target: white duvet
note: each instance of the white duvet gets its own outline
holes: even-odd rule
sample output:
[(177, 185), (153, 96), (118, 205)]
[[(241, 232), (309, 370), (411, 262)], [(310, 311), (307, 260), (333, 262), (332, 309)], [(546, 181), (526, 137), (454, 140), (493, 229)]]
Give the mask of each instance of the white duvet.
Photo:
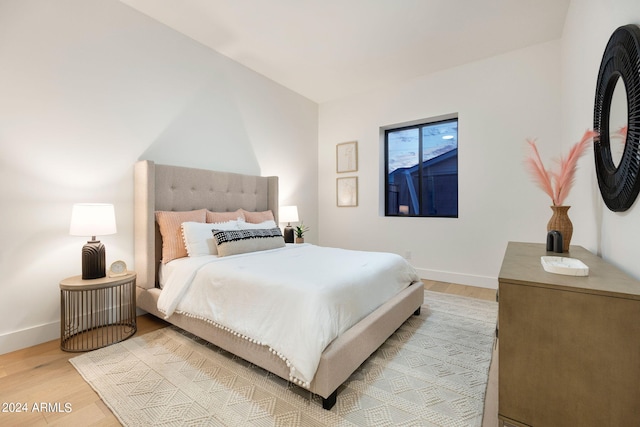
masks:
[(168, 317), (177, 312), (206, 320), (256, 343), (267, 346), (290, 366), (290, 379), (307, 388), (315, 374), (322, 352), (331, 341), (397, 293), (419, 279), (414, 269), (400, 256), (387, 253), (354, 251), (303, 244), (277, 249), (225, 257), (207, 256), (188, 258), (172, 261), (171, 272), (167, 275), (158, 303), (158, 308)]

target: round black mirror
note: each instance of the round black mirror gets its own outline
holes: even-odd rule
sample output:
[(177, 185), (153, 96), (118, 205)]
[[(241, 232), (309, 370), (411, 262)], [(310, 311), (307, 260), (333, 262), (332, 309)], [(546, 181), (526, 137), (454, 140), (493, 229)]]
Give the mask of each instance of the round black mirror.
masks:
[(594, 108), (594, 129), (599, 135), (594, 142), (595, 165), (599, 188), (604, 201), (608, 208), (613, 211), (625, 211), (633, 204), (640, 190), (640, 28), (635, 25), (626, 25), (615, 30), (608, 42), (601, 63), (597, 83)]

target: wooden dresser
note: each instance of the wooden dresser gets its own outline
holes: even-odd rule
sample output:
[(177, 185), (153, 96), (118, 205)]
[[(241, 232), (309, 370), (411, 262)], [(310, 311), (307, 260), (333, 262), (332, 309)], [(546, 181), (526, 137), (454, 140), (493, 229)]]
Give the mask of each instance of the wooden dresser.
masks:
[(561, 254), (547, 253), (544, 244), (509, 242), (499, 276), (499, 414), (500, 426), (560, 427), (565, 426), (640, 426), (640, 283), (582, 247), (572, 245), (569, 252), (561, 255), (579, 259), (589, 267), (589, 277), (575, 277), (548, 273), (542, 267), (540, 257), (546, 255), (557, 256)]

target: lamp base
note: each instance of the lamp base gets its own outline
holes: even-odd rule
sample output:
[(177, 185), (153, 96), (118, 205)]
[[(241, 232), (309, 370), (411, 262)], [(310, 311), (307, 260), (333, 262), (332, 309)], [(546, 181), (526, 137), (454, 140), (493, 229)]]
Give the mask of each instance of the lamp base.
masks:
[(90, 240), (83, 246), (82, 253), (82, 279), (87, 280), (101, 278), (106, 276), (105, 247), (99, 240)]
[(293, 228), (289, 225), (288, 225), (284, 228), (284, 232), (283, 234), (285, 243), (294, 243), (294, 232)]

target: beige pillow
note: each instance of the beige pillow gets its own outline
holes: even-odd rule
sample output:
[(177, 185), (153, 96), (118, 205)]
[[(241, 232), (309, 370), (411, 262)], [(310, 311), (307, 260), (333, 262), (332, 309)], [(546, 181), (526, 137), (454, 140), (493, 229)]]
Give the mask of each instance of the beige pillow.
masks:
[(206, 218), (206, 209), (202, 209), (191, 211), (155, 211), (156, 218), (162, 237), (162, 262), (166, 264), (172, 260), (177, 258), (186, 257), (187, 253), (182, 235), (181, 224), (184, 222), (205, 222)]
[(213, 234), (217, 248), (218, 256), (222, 257), (232, 255), (278, 248), (285, 247), (284, 239), (279, 228), (275, 227), (270, 229), (231, 230), (233, 231), (218, 230), (214, 229)]
[(242, 210), (246, 223), (252, 223), (256, 224), (264, 222), (270, 220), (275, 220), (274, 216), (271, 210), (264, 211), (260, 212), (253, 212)]
[(221, 223), (230, 221), (234, 221), (240, 219), (245, 220), (242, 209), (239, 209), (233, 212), (214, 212), (207, 210), (206, 213), (206, 223)]

